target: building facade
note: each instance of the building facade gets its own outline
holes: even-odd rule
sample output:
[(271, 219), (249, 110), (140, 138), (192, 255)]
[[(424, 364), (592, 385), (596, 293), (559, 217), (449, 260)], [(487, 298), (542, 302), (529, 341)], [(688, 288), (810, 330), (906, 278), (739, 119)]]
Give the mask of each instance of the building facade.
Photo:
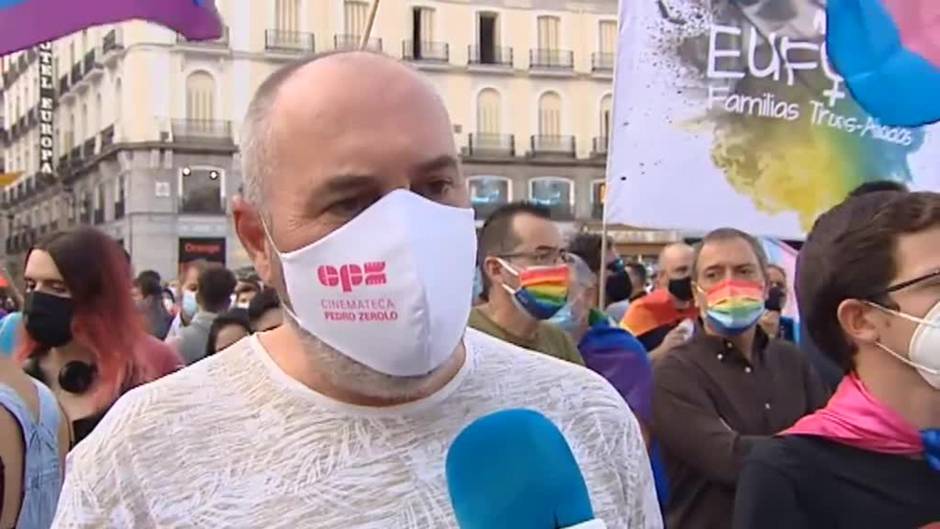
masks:
[[(8, 184), (0, 193), (5, 260), (14, 275), (22, 268), (22, 254), (39, 236), (78, 222), (97, 226), (124, 244), (136, 269), (151, 268), (171, 277), (187, 259), (208, 258), (235, 267), (249, 264), (226, 213), (241, 184), (238, 138), (240, 123), (256, 87), (278, 66), (312, 53), (357, 46), (365, 29), (369, 6), (365, 0), (216, 0), (226, 25), (223, 37), (212, 42), (189, 42), (170, 30), (140, 21), (97, 27), (3, 59), (2, 152)], [(600, 218), (612, 97), (612, 71), (617, 37), (616, 0), (525, 0), (382, 0), (368, 47), (412, 63), (429, 77), (446, 101), (478, 220), (504, 202), (528, 199), (550, 207), (554, 217), (571, 229)]]

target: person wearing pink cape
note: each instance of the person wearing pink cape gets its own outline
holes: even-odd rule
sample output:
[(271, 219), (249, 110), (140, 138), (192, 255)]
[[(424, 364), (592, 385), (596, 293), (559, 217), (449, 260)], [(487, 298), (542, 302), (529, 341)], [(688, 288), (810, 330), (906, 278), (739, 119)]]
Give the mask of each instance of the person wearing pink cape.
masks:
[(827, 406), (753, 449), (738, 483), (734, 520), (734, 529), (817, 528), (940, 528), (940, 194), (930, 192), (908, 193), (878, 192), (852, 198), (820, 217), (803, 248), (797, 278), (798, 296), (811, 302), (803, 307), (803, 321), (815, 343), (844, 369), (845, 377)]

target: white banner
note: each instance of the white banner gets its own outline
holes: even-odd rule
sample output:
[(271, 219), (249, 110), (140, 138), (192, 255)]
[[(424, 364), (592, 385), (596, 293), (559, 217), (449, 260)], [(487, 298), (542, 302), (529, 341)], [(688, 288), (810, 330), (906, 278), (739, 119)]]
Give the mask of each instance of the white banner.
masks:
[(755, 234), (795, 239), (804, 237), (817, 216), (845, 198), (857, 186), (873, 180), (897, 180), (914, 189), (940, 189), (940, 138), (936, 129), (906, 129), (883, 126), (859, 108), (828, 61), (825, 45), (825, 1), (815, 0), (622, 0), (614, 104), (614, 125), (607, 173), (606, 222), (653, 228), (703, 231), (729, 225)]

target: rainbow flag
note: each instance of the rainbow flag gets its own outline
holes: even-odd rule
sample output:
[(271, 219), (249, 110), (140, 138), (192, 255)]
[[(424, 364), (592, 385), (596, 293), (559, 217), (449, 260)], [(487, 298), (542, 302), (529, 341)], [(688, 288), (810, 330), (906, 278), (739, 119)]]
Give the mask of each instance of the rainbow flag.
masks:
[(206, 40), (219, 38), (222, 34), (222, 24), (213, 0), (0, 0), (0, 55), (31, 47), (95, 25), (120, 22), (131, 19), (140, 19), (160, 24), (178, 32), (190, 40)]
[(855, 98), (867, 111), (887, 125), (912, 127), (940, 121), (940, 41), (940, 0), (827, 0), (827, 48), (829, 56)]

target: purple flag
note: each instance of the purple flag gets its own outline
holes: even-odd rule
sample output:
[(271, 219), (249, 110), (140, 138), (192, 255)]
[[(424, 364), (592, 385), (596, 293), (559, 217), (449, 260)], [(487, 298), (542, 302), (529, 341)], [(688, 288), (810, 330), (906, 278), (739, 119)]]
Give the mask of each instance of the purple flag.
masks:
[(213, 0), (0, 0), (0, 55), (31, 47), (39, 43), (52, 40), (94, 25), (114, 23), (131, 19), (140, 19), (157, 23), (178, 32), (190, 40), (206, 40), (218, 38), (222, 35), (222, 25)]

